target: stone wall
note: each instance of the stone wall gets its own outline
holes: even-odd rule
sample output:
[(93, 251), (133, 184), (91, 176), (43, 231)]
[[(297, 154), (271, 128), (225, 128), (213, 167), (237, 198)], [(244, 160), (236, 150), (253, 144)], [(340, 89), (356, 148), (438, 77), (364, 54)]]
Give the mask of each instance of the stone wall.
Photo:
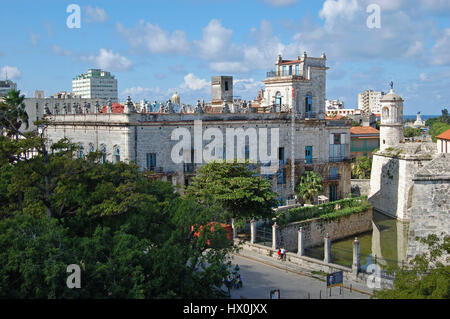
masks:
[(370, 179), (351, 179), (351, 191), (352, 195), (358, 196), (368, 196), (370, 191)]
[[(426, 238), (429, 234), (435, 234), (441, 239), (450, 235), (450, 154), (441, 154), (427, 165), (414, 176), (414, 186), (409, 231), (407, 255), (407, 259), (411, 259), (418, 255), (428, 251), (428, 247), (415, 240), (418, 237)], [(448, 255), (444, 255), (441, 259), (442, 262), (449, 264)]]
[(431, 160), (427, 158), (420, 159), (416, 158), (397, 157), (396, 155), (389, 156), (385, 154), (376, 153), (373, 157), (372, 171), (371, 174), (369, 200), (374, 208), (387, 215), (400, 220), (409, 221), (409, 209), (412, 204), (412, 196), (413, 186), (412, 177), (423, 165)]
[[(184, 186), (186, 179), (191, 178), (193, 174), (184, 174), (184, 163), (175, 163), (172, 159), (171, 153), (175, 146), (182, 141), (181, 137), (172, 135), (176, 129), (183, 129), (189, 131), (191, 138), (189, 149), (194, 148), (196, 133), (194, 129), (194, 120), (202, 120), (203, 132), (212, 127), (223, 134), (223, 143), (225, 143), (228, 129), (254, 129), (260, 140), (261, 130), (267, 129), (267, 142), (270, 143), (272, 129), (279, 129), (279, 140), (278, 147), (284, 148), (285, 163), (291, 163), (291, 125), (290, 114), (269, 113), (265, 114), (138, 114), (80, 114), (54, 115), (49, 117), (52, 123), (47, 130), (47, 137), (53, 143), (64, 137), (75, 143), (81, 143), (87, 153), (91, 143), (97, 151), (104, 144), (108, 154), (107, 159), (111, 161), (114, 147), (119, 147), (122, 161), (128, 162), (133, 161), (144, 170), (147, 169), (146, 156), (150, 153), (156, 153), (156, 165), (164, 174), (173, 176), (172, 182)], [(329, 163), (329, 137), (331, 133), (346, 134), (348, 142), (349, 126), (333, 125), (324, 121), (310, 121), (296, 120), (295, 125), (294, 148), (295, 160), (300, 167), (295, 171), (294, 181), (295, 186), (306, 169), (304, 162), (305, 146), (313, 146), (313, 164), (307, 168), (328, 176), (330, 166), (337, 167), (342, 180), (336, 182), (339, 187), (339, 197), (344, 199), (350, 191), (350, 164), (345, 161), (334, 163)], [(292, 195), (292, 183), (290, 166), (286, 165), (284, 169), (285, 183), (277, 183), (277, 175), (273, 176), (272, 180), (275, 191), (286, 198)], [(210, 139), (202, 139), (203, 135), (200, 131), (200, 144), (203, 148), (203, 155), (208, 151), (207, 146), (215, 136)], [(271, 150), (271, 144), (268, 144), (268, 153), (274, 152), (278, 157), (278, 149)], [(251, 144), (249, 148), (251, 158), (255, 144)], [(347, 144), (347, 154), (350, 155), (350, 144)], [(237, 140), (233, 146), (236, 152), (237, 146)]]
[[(298, 267), (302, 271), (317, 272), (319, 271), (327, 273), (332, 273), (338, 271), (343, 271), (344, 279), (345, 282), (355, 282), (366, 285), (369, 279), (369, 274), (359, 272), (356, 277), (351, 268), (331, 263), (327, 263), (323, 261), (305, 256), (301, 256), (293, 253), (287, 252), (286, 257), (287, 262)], [(272, 250), (271, 248), (257, 244), (252, 244), (247, 241), (240, 245), (242, 254), (245, 255), (246, 250), (262, 256), (268, 257), (273, 259), (273, 263), (279, 263), (276, 250)], [(380, 285), (381, 283), (381, 288), (385, 288), (392, 289), (393, 285), (392, 280), (381, 278)]]
[(306, 248), (324, 244), (324, 238), (328, 232), (332, 241), (345, 238), (363, 233), (372, 230), (372, 207), (369, 210), (359, 213), (334, 219), (328, 221), (318, 218), (289, 224), (289, 225), (280, 228), (280, 233), (281, 245), (285, 247), (288, 251), (296, 251), (298, 247), (298, 231), (301, 226), (303, 228)]

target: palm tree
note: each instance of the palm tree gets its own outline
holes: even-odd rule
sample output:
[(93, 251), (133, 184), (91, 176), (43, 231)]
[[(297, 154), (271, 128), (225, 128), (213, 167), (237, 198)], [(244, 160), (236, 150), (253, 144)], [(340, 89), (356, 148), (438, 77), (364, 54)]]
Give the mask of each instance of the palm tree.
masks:
[(24, 102), (25, 96), (20, 94), (20, 90), (12, 90), (4, 97), (2, 102), (0, 102), (0, 128), (5, 129), (9, 137), (10, 136), (17, 135), (22, 124), (25, 124), (27, 130), (29, 126), (29, 120), (27, 112), (25, 110), (25, 106)]
[(323, 189), (323, 180), (321, 175), (315, 172), (311, 171), (307, 171), (301, 178), (299, 185), (297, 187), (297, 192), (300, 198), (302, 198), (304, 202), (313, 203), (314, 201), (314, 197), (318, 195)]

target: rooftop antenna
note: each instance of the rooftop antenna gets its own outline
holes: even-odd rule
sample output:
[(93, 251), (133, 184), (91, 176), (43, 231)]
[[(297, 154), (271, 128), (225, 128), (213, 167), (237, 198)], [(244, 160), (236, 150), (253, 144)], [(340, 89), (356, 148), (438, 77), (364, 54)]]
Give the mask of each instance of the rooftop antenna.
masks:
[(7, 71), (7, 67), (5, 67), (5, 79), (7, 82), (8, 78)]

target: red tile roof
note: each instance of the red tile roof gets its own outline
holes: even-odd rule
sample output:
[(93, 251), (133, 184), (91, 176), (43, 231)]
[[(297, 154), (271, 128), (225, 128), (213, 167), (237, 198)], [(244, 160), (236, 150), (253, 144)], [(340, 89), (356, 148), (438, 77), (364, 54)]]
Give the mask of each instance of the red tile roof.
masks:
[(450, 129), (437, 136), (435, 137), (438, 139), (450, 140)]
[(344, 117), (343, 115), (335, 115), (334, 117), (326, 116), (325, 120), (326, 119), (327, 120), (338, 120)]
[[(112, 113), (119, 114), (124, 112), (124, 106), (120, 104), (116, 103), (112, 103)], [(107, 113), (107, 105), (106, 105), (101, 109), (101, 113)]]
[(372, 127), (368, 126), (364, 126), (360, 127), (356, 126), (355, 127), (351, 127), (350, 132), (355, 135), (374, 134), (379, 134), (380, 132), (380, 131)]

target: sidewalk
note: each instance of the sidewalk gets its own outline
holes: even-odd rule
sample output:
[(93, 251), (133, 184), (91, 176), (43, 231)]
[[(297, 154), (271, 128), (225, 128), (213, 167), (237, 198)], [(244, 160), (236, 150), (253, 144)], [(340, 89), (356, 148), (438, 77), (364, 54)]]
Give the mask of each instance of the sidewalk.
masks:
[[(326, 280), (326, 275), (322, 275), (318, 273), (314, 273), (313, 270), (301, 268), (301, 267), (288, 261), (280, 261), (273, 257), (262, 255), (249, 250), (241, 249), (238, 254), (237, 252), (235, 255), (255, 261), (278, 269), (281, 271), (294, 273), (299, 275), (316, 279), (325, 282)], [(348, 280), (344, 280), (343, 288), (348, 289), (368, 295), (372, 295), (373, 290), (362, 284)]]

